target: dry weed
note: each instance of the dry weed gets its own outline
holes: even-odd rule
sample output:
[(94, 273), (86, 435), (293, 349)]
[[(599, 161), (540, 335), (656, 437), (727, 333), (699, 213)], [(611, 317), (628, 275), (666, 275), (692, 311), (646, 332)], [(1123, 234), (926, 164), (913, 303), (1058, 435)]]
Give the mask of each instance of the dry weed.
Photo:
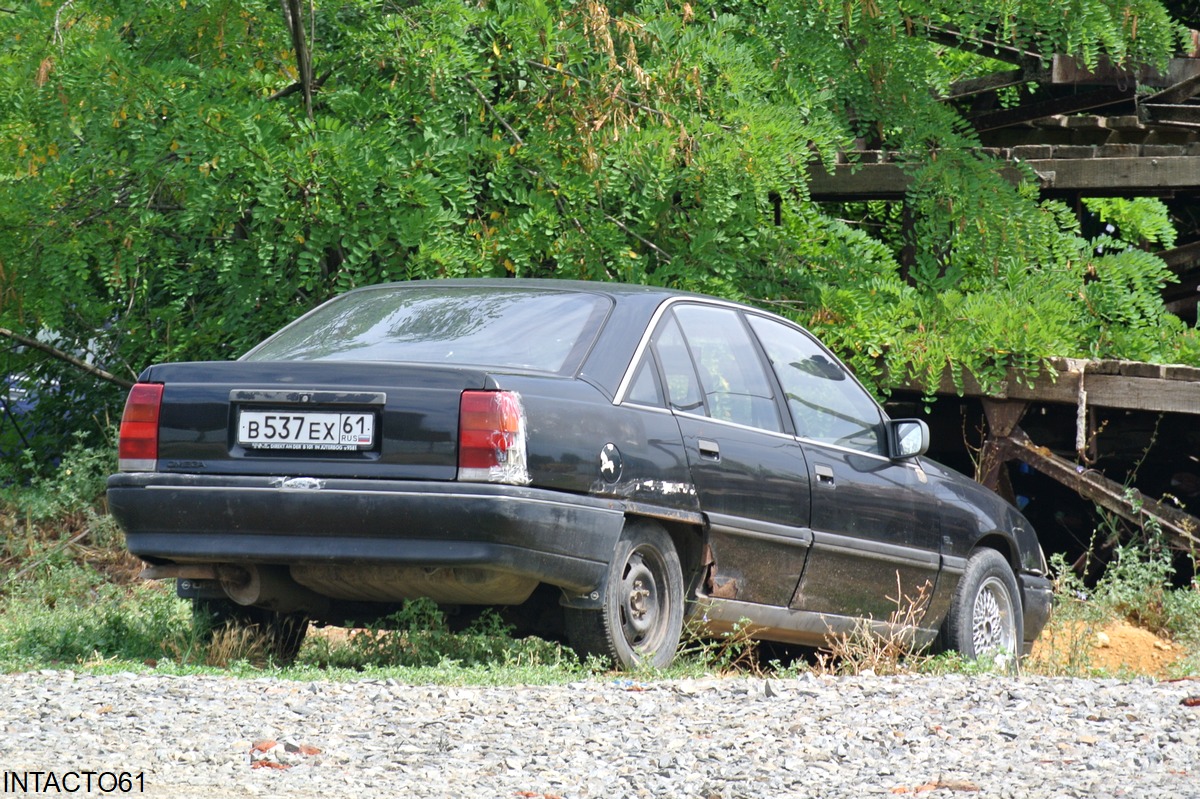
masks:
[(885, 623), (879, 623), (870, 618), (858, 621), (850, 632), (838, 634), (831, 630), (827, 638), (827, 649), (817, 654), (816, 670), (824, 674), (862, 674), (891, 675), (903, 673), (926, 659), (925, 648), (916, 646), (916, 633), (926, 613), (931, 596), (932, 585), (928, 580), (919, 588), (915, 596), (903, 594), (898, 573), (896, 596), (887, 598), (897, 605)]

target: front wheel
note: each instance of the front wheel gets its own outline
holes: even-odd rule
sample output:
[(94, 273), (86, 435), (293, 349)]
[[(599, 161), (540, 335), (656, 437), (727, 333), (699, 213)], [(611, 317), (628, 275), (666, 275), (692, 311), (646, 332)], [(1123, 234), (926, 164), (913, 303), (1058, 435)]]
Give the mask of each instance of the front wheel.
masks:
[(660, 525), (647, 521), (634, 521), (626, 525), (609, 568), (608, 580), (601, 608), (597, 610), (567, 609), (566, 622), (568, 641), (581, 656), (593, 655), (610, 660), (619, 667), (629, 669), (644, 666), (662, 669), (672, 662), (681, 637), (684, 611), (683, 580), (679, 556), (670, 537)]
[(1023, 642), (1023, 619), (1018, 588), (1014, 574), (1006, 559), (997, 551), (983, 548), (971, 556), (957, 589), (953, 603), (943, 625), (942, 632), (946, 644), (971, 660), (987, 657), (1008, 656), (1014, 659), (1020, 655)]

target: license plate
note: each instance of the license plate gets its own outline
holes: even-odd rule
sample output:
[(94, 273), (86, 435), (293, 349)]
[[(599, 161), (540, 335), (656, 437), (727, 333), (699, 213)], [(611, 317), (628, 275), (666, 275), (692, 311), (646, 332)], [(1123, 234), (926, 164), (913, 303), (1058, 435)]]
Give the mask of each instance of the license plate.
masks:
[(375, 414), (367, 412), (312, 412), (251, 411), (243, 410), (239, 416), (237, 441), (241, 447), (261, 449), (330, 450), (344, 451), (369, 449), (374, 445)]

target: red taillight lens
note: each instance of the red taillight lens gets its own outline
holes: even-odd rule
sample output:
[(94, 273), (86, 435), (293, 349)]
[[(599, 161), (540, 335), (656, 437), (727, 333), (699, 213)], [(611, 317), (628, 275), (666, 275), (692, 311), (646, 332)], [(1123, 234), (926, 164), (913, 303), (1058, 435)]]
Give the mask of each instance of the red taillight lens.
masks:
[(162, 384), (137, 383), (131, 390), (125, 406), (120, 427), (119, 448), (119, 470), (124, 471), (153, 471), (157, 468), (158, 446), (158, 426), (163, 388)]
[(460, 402), (458, 480), (497, 482), (520, 484), (529, 483), (529, 478), (526, 464), (524, 415), (519, 396), (515, 392), (497, 391), (463, 391)]

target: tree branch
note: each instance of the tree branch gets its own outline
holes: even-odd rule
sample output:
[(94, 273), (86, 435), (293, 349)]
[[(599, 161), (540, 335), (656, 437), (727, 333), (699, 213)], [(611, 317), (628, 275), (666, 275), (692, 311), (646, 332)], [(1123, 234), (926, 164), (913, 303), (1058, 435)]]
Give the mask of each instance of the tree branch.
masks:
[(59, 44), (63, 43), (64, 39), (61, 24), (61, 19), (63, 12), (69, 9), (76, 0), (66, 0), (57, 10), (55, 14), (52, 43)]
[(37, 350), (67, 363), (94, 377), (107, 381), (126, 389), (132, 388), (133, 382), (118, 377), (94, 365), (55, 347), (32, 338), (21, 335), (5, 328), (0, 328), (0, 336), (6, 337), (20, 344)]
[[(280, 99), (303, 90), (302, 84), (298, 81), (275, 92), (266, 98), (268, 102)], [(313, 82), (312, 86), (313, 90), (319, 90), (331, 75), (333, 70), (329, 70), (323, 75), (316, 78)]]
[(612, 215), (605, 213), (603, 218), (615, 225), (620, 229), (654, 251), (662, 258), (667, 261), (673, 260), (670, 255), (655, 244), (633, 230)]
[(467, 83), (483, 103), (489, 112), (493, 115), (515, 140), (519, 146), (524, 146), (524, 142), (521, 137), (511, 126), (498, 112), (472, 80), (468, 76)]
[(296, 56), (298, 75), (298, 82), (303, 93), (306, 116), (310, 122), (314, 119), (312, 99), (313, 89), (312, 60), (305, 33), (300, 0), (281, 0), (283, 15), (292, 39)]

